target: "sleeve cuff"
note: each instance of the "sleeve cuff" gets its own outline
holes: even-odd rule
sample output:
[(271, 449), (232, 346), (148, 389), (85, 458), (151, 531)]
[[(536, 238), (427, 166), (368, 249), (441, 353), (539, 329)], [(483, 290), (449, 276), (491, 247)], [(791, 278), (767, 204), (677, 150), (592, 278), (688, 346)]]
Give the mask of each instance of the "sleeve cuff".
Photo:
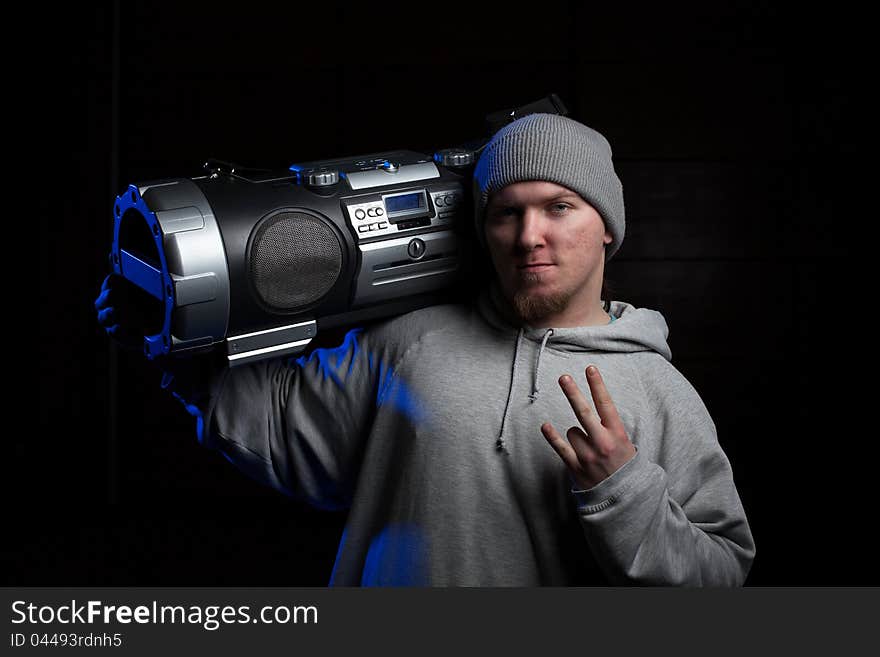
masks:
[(633, 483), (639, 479), (639, 474), (646, 464), (645, 458), (636, 446), (636, 454), (615, 472), (595, 486), (586, 490), (573, 488), (571, 492), (576, 499), (579, 510), (588, 513), (598, 511), (608, 507), (615, 503), (618, 499)]

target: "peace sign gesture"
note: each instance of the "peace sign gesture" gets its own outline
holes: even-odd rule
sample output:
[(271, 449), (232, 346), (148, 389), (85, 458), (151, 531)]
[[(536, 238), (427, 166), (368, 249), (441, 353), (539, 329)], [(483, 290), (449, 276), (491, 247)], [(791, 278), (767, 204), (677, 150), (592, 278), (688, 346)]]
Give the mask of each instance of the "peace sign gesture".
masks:
[(629, 438), (596, 366), (589, 366), (586, 370), (586, 376), (596, 410), (592, 410), (586, 398), (570, 375), (563, 375), (559, 380), (559, 384), (572, 407), (581, 426), (572, 426), (566, 433), (568, 441), (564, 440), (549, 421), (543, 424), (541, 430), (544, 436), (568, 468), (575, 483), (583, 489), (592, 488), (619, 469), (636, 454), (636, 450)]

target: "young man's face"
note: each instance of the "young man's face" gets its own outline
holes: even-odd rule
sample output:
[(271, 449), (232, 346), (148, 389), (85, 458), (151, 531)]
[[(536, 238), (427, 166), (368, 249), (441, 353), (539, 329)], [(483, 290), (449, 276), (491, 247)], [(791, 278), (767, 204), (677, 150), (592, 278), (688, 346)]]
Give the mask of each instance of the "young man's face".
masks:
[(598, 311), (604, 267), (604, 246), (613, 240), (598, 212), (576, 193), (561, 185), (544, 181), (527, 181), (513, 184), (498, 191), (490, 198), (486, 211), (485, 236), (502, 291), (524, 321), (534, 324), (540, 320), (585, 322)]

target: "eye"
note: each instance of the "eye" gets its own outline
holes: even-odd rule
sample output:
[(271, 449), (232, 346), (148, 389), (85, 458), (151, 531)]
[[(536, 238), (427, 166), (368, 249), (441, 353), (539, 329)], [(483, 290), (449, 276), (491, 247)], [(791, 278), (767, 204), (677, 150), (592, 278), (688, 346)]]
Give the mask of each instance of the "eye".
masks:
[(516, 208), (509, 206), (499, 206), (490, 209), (487, 214), (488, 219), (493, 220), (502, 220), (508, 217), (516, 215)]
[(550, 206), (550, 209), (552, 213), (557, 215), (564, 214), (573, 207), (567, 203), (559, 202), (560, 203), (555, 203)]

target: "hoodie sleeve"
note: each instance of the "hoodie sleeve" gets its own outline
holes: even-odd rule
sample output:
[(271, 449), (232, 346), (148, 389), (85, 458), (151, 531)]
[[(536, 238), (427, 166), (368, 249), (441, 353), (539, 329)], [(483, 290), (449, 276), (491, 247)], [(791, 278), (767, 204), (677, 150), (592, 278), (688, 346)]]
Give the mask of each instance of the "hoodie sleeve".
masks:
[(220, 452), (247, 475), (282, 492), (320, 508), (333, 509), (345, 508), (350, 504), (364, 441), (369, 432), (381, 383), (388, 376), (384, 348), (372, 349), (375, 342), (361, 328), (347, 333), (342, 344), (334, 349), (316, 349), (309, 355), (294, 359), (267, 360), (249, 365), (224, 369), (215, 375), (200, 395), (178, 394), (173, 384), (166, 385), (197, 419), (199, 440), (204, 445)]
[(697, 392), (671, 364), (664, 360), (653, 384), (644, 383), (653, 417), (646, 419), (655, 424), (657, 445), (637, 444), (637, 454), (613, 475), (587, 491), (574, 491), (580, 521), (595, 557), (608, 578), (616, 584), (683, 586), (742, 586), (756, 554), (753, 538), (734, 482), (730, 463), (718, 442), (714, 423)]

